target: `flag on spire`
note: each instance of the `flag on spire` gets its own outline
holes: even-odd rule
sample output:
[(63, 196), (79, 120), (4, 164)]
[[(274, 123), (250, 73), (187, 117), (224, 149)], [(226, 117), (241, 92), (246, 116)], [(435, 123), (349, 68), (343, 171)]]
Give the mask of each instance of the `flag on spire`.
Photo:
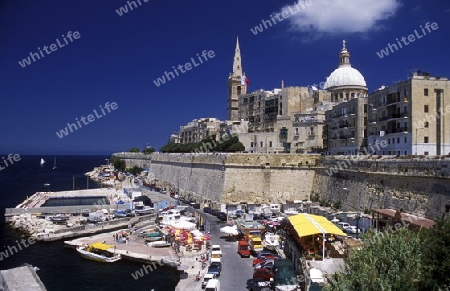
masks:
[(241, 77), (241, 85), (244, 86), (244, 85), (248, 86), (250, 83), (248, 78), (244, 75), (242, 76)]

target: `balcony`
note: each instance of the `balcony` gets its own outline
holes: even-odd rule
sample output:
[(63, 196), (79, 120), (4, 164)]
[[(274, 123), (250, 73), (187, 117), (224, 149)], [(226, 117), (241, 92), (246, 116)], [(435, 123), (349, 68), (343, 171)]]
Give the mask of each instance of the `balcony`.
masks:
[(378, 121), (381, 122), (389, 120), (404, 118), (405, 119), (409, 118), (407, 112), (403, 112), (398, 114), (397, 113), (393, 114), (390, 114), (386, 116), (381, 117)]

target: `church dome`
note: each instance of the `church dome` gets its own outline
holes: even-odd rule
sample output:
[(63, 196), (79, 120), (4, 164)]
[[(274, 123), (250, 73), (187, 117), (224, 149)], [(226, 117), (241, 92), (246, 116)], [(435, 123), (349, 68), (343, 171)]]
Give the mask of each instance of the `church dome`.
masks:
[(366, 87), (366, 83), (364, 78), (360, 72), (356, 69), (352, 68), (350, 61), (350, 53), (347, 51), (345, 39), (343, 42), (343, 47), (339, 54), (339, 67), (331, 73), (331, 74), (327, 79), (324, 86), (324, 89), (332, 89), (337, 87), (354, 86)]
[(342, 66), (333, 71), (326, 81), (323, 89), (327, 89), (335, 87), (346, 86), (359, 86), (366, 87), (366, 83), (364, 78), (360, 72), (350, 66)]

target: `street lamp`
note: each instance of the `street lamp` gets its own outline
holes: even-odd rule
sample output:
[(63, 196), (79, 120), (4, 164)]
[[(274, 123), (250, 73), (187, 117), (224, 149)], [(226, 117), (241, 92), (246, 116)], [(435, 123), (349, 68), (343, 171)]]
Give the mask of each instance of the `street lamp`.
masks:
[(416, 135), (415, 133), (415, 155), (417, 155), (417, 149), (418, 141), (417, 143), (418, 138), (417, 133), (418, 135), (417, 131), (420, 129), (425, 129), (423, 128), (416, 128), (415, 131)]

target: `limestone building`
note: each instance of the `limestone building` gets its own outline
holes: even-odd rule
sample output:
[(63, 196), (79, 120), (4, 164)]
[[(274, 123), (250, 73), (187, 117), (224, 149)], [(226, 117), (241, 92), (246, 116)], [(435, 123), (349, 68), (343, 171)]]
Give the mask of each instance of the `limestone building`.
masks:
[(324, 130), (324, 141), (329, 155), (344, 154), (356, 154), (364, 150), (367, 145), (367, 135), (366, 131), (367, 115), (367, 104), (368, 90), (364, 78), (360, 72), (352, 67), (350, 63), (350, 54), (346, 47), (346, 43), (344, 39), (342, 48), (339, 54), (339, 65), (337, 69), (332, 72), (325, 83), (324, 89), (330, 92), (330, 101), (336, 104), (332, 109), (326, 112), (326, 126)]
[[(216, 139), (221, 136), (221, 129), (223, 129), (223, 122), (216, 118), (202, 118), (198, 119), (194, 119), (185, 126), (180, 126), (180, 130), (178, 135), (179, 137), (179, 143), (183, 144), (192, 143), (197, 143), (209, 136), (216, 135)], [(176, 141), (176, 137), (171, 137), (171, 140)]]
[(381, 155), (450, 155), (450, 82), (447, 78), (433, 77), (423, 72), (415, 72), (412, 77), (388, 87), (382, 87), (369, 95), (368, 120), (369, 145), (375, 149), (374, 153)]

